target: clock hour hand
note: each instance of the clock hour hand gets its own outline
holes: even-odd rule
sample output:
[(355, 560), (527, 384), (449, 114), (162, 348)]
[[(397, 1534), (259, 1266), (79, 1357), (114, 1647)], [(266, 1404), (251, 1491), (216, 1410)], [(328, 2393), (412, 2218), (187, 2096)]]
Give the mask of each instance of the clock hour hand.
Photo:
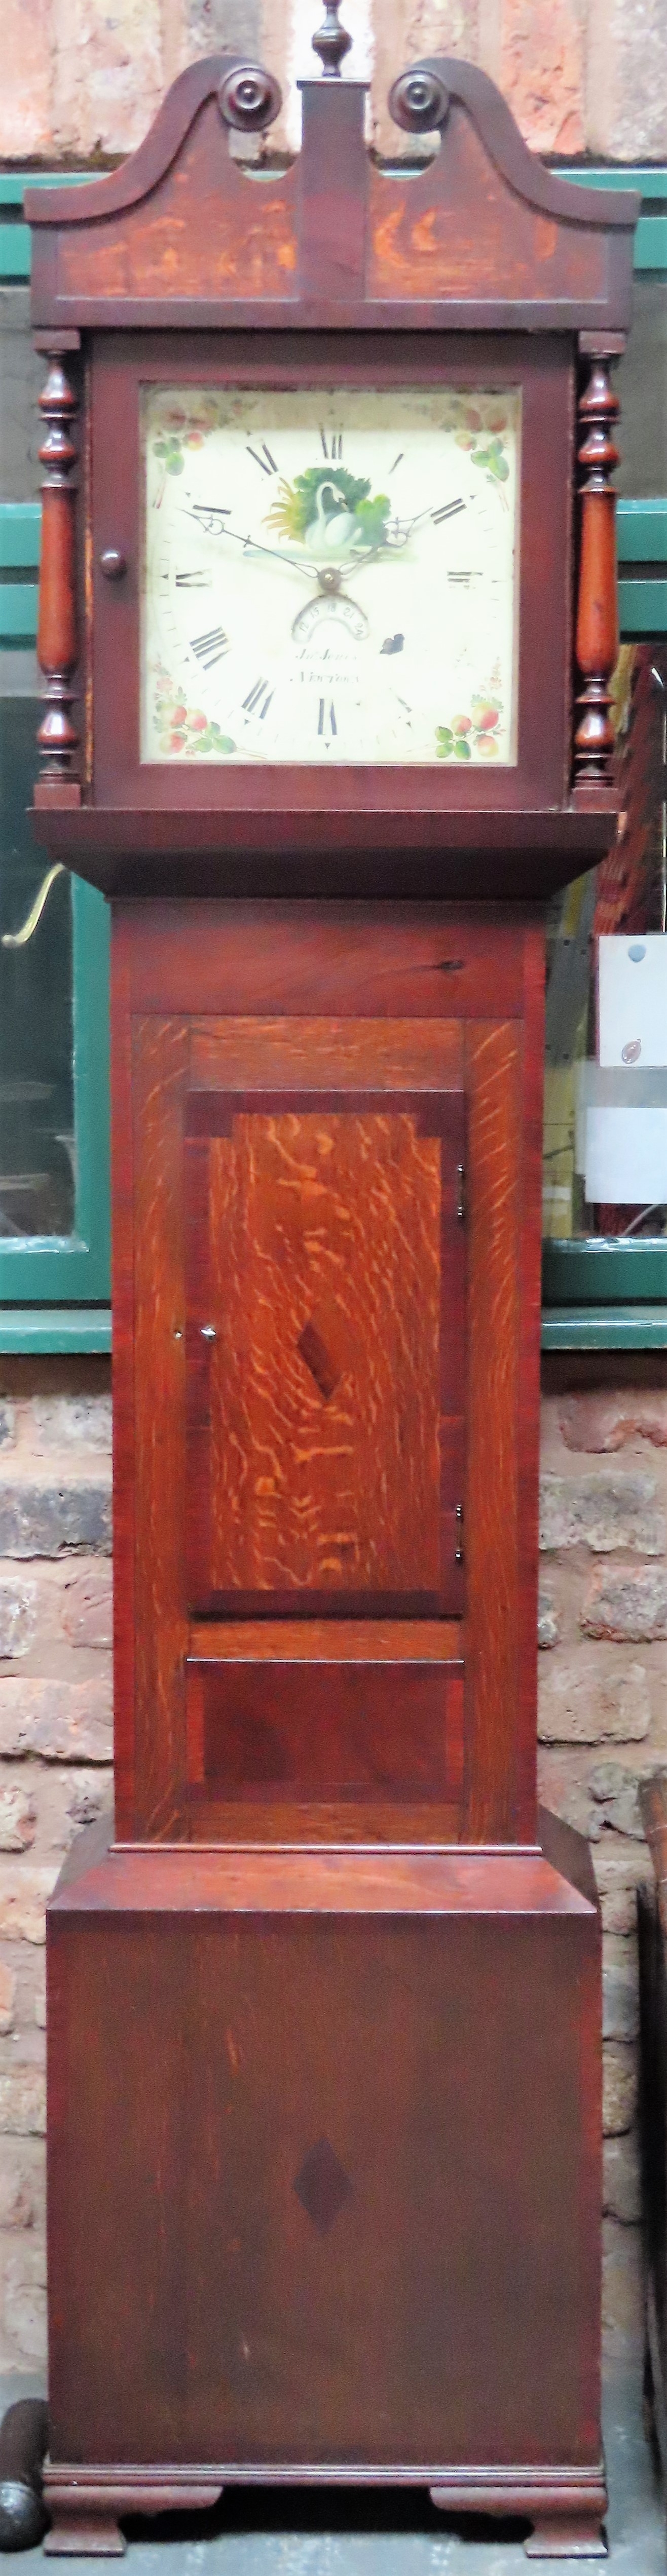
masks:
[(396, 517), (389, 525), (386, 542), (388, 551), (402, 551), (418, 528), (424, 527), (427, 523), (437, 528), (456, 516), (467, 507), (464, 497), (459, 497), (440, 506), (430, 507), (417, 513), (412, 519), (400, 520)]

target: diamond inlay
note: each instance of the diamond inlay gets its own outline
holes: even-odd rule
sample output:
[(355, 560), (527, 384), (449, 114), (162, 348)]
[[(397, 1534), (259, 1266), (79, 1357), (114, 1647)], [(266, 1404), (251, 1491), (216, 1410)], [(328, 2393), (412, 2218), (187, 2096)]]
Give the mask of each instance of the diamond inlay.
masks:
[(293, 2188), (304, 2210), (322, 2236), (326, 2234), (352, 2191), (352, 2185), (327, 2137), (321, 2137), (308, 2153), (295, 2179)]
[(298, 1337), (297, 1347), (314, 1380), (325, 1402), (331, 1397), (339, 1380), (341, 1372), (332, 1358), (314, 1322), (309, 1320)]

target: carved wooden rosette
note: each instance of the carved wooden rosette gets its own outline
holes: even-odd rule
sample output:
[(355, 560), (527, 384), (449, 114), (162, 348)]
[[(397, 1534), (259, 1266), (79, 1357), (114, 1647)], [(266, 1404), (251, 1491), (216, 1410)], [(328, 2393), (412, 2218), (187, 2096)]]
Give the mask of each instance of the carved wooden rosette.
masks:
[(47, 381), (38, 403), (48, 428), (39, 453), (45, 472), (42, 496), (42, 528), (37, 655), (46, 680), (44, 713), (36, 736), (43, 758), (41, 780), (75, 785), (74, 761), (79, 739), (70, 711), (75, 693), (70, 681), (78, 658), (75, 563), (75, 492), (69, 479), (78, 456), (72, 433), (79, 404), (59, 352), (51, 352)]
[(586, 789), (607, 785), (612, 773), (614, 733), (610, 717), (611, 694), (609, 685), (619, 647), (615, 517), (616, 495), (610, 478), (619, 457), (613, 434), (620, 406), (610, 381), (610, 356), (597, 354), (590, 359), (588, 380), (578, 402), (578, 419), (581, 441), (576, 454), (584, 476), (578, 487), (581, 505), (579, 583), (575, 654), (584, 685), (576, 700), (580, 713), (574, 736), (575, 784)]

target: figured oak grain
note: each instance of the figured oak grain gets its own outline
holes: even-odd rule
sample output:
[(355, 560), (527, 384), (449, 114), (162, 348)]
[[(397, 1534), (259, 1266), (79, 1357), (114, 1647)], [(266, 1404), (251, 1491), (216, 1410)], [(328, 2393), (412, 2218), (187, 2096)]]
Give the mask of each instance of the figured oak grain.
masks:
[[(321, 1016), (241, 1017), (209, 1014), (206, 1019), (193, 1018), (190, 1031), (190, 1081), (193, 1089), (294, 1089), (364, 1088), (461, 1088), (463, 1062), (463, 1033), (456, 1019), (350, 1017), (329, 1021)], [(443, 972), (440, 999), (446, 999), (447, 989)]]
[(457, 1620), (363, 1619), (344, 1620), (332, 1618), (316, 1620), (203, 1621), (191, 1623), (188, 1653), (199, 1661), (229, 1657), (238, 1661), (280, 1657), (299, 1663), (340, 1662), (443, 1662), (460, 1657), (461, 1627)]
[[(417, 1134), (411, 1118), (305, 1115), (237, 1118), (234, 1138), (212, 1141), (210, 1206), (212, 1311), (221, 1319), (211, 1358), (212, 1529), (211, 1589), (437, 1591), (439, 1578), (439, 1486), (440, 1142)], [(330, 1358), (331, 1393), (327, 1396), (304, 1341), (309, 1326)]]

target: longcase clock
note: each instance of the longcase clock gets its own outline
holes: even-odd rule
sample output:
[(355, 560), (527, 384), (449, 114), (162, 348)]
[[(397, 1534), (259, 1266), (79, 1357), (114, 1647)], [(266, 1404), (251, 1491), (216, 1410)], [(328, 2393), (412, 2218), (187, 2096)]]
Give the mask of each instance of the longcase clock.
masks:
[(78, 1841), (49, 1908), (50, 2550), (115, 2552), (124, 2513), (209, 2500), (235, 2481), (423, 2484), (439, 2507), (523, 2514), (532, 2555), (600, 2555), (605, 2493), (599, 2426), (599, 1922), (587, 1848), (535, 1806), (540, 1136), (544, 897), (603, 853), (615, 829), (609, 685), (615, 654), (612, 361), (627, 329), (635, 198), (572, 190), (531, 159), (497, 90), (477, 69), (438, 58), (398, 77), (390, 99), (408, 159), (383, 169), (365, 149), (363, 84), (339, 77), (347, 40), (329, 7), (292, 167), (236, 158), (229, 134), (268, 131), (280, 99), (272, 75), (228, 56), (197, 63), (176, 81), (139, 153), (89, 187), (32, 194), (34, 328), (48, 360), (40, 644), (46, 686), (34, 823), (40, 841), (112, 897), (114, 1103), (115, 1823)]

